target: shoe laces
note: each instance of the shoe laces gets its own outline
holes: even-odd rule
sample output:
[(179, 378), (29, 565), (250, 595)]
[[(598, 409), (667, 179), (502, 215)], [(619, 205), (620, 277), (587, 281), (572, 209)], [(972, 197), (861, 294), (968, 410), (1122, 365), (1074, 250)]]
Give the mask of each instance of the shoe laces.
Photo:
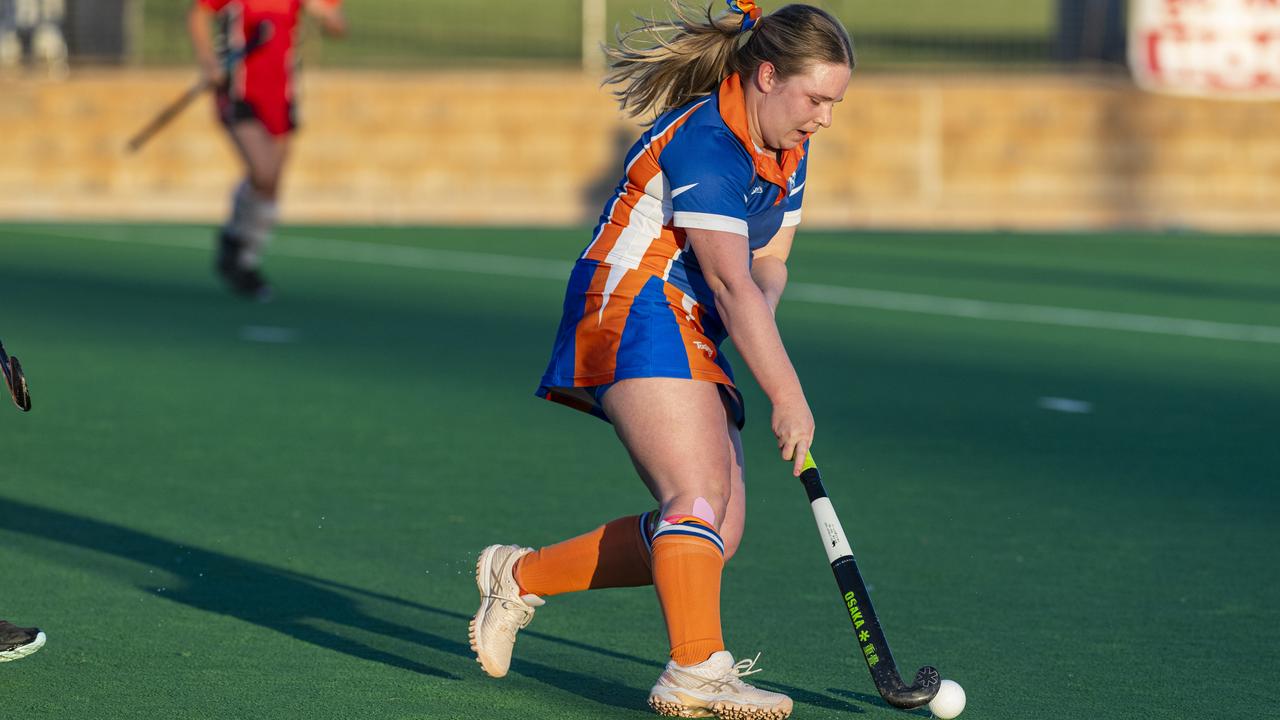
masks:
[(488, 595), (490, 599), (498, 603), (504, 612), (498, 614), (498, 628), (507, 637), (514, 642), (517, 631), (524, 628), (531, 622), (534, 610), (521, 600), (497, 595)]
[(752, 688), (748, 684), (742, 681), (743, 677), (761, 672), (761, 668), (754, 668), (760, 656), (758, 652), (754, 658), (740, 660), (726, 670), (725, 674), (710, 678), (681, 669), (676, 670), (685, 676), (696, 680), (700, 687), (708, 689), (714, 692), (720, 692), (728, 688)]
[(754, 667), (759, 658), (761, 653), (758, 652), (754, 658), (748, 659), (743, 659), (735, 663), (732, 670), (736, 678), (740, 679), (745, 676), (761, 672), (763, 670)]

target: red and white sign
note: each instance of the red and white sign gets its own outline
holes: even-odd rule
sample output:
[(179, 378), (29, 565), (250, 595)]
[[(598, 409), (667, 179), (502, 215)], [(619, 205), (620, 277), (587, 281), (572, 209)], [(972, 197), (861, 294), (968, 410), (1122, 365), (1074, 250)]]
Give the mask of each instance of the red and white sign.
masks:
[(1129, 63), (1140, 87), (1153, 91), (1239, 99), (1280, 99), (1280, 0), (1132, 0), (1130, 8)]

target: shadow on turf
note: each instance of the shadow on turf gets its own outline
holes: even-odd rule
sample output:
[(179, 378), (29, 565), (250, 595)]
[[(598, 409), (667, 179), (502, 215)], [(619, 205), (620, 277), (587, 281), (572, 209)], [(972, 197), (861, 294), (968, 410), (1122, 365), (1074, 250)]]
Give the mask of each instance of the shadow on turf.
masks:
[[(464, 637), (469, 615), (229, 556), (224, 554), (183, 545), (114, 524), (0, 497), (0, 529), (111, 555), (144, 564), (172, 576), (161, 593), (152, 581), (138, 585), (138, 590), (205, 611), (233, 617), (329, 650), (442, 679), (461, 680), (460, 676), (317, 627), (324, 624), (416, 644), (454, 656), (463, 661), (454, 668), (479, 677), (468, 643), (373, 615), (354, 596), (444, 618), (459, 638)], [(584, 698), (623, 709), (636, 710), (646, 707), (647, 688), (630, 686), (532, 661), (516, 659), (512, 671)], [(832, 688), (830, 696), (767, 680), (760, 685), (788, 694), (798, 703), (844, 712), (861, 713), (866, 711), (837, 696), (843, 696), (871, 705), (883, 705), (877, 696)], [(644, 666), (656, 677), (663, 667), (661, 662), (527, 629), (523, 635), (598, 655)], [(94, 565), (96, 572), (106, 566)]]
[[(112, 555), (152, 567), (172, 576), (161, 593), (152, 581), (137, 586), (144, 592), (205, 611), (233, 617), (329, 650), (450, 681), (463, 679), (452, 672), (370, 646), (331, 631), (320, 629), (321, 624), (416, 644), (457, 657), (449, 669), (482, 678), (465, 638), (468, 615), (409, 601), (211, 551), (186, 546), (120, 526), (0, 497), (0, 529)], [(644, 708), (647, 688), (628, 687), (604, 679), (526, 660), (516, 660), (513, 671), (581, 697), (622, 709)], [(448, 631), (462, 640), (393, 622), (370, 612), (351, 595), (380, 600), (449, 620)], [(655, 676), (662, 665), (644, 659), (536, 632), (527, 632), (531, 636), (594, 653), (653, 666)], [(106, 565), (93, 565), (100, 573)]]
[[(754, 682), (759, 686), (789, 695), (796, 703), (848, 713), (866, 713), (864, 709), (840, 698), (844, 697), (856, 700), (868, 705), (884, 707), (886, 703), (879, 696), (838, 688), (828, 688), (829, 696), (783, 683), (763, 680)], [(616, 659), (631, 662), (649, 667), (656, 676), (663, 667), (664, 663), (527, 629), (520, 632), (525, 637), (532, 637)], [(417, 603), (392, 596), (365, 590), (334, 581), (312, 578), (313, 582), (413, 609), (444, 615), (462, 621), (469, 620), (470, 616)], [(536, 663), (525, 663), (516, 658), (512, 669), (525, 675), (546, 681), (540, 673), (547, 668)], [(630, 708), (644, 707), (646, 692), (634, 692), (637, 702), (618, 706)], [(910, 713), (927, 717), (931, 715), (925, 710), (917, 710)]]

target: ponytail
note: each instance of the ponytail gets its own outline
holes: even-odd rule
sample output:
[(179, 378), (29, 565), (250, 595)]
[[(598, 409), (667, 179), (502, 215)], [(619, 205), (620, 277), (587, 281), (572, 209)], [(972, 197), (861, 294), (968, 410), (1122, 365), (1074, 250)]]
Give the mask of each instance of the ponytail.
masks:
[(713, 17), (711, 6), (694, 18), (692, 10), (677, 0), (671, 0), (672, 17), (666, 20), (639, 17), (640, 27), (618, 33), (616, 47), (605, 48), (609, 68), (603, 84), (620, 86), (614, 93), (623, 111), (633, 118), (648, 115), (654, 118), (668, 110), (716, 92), (724, 78), (735, 72), (748, 77), (764, 62), (772, 63), (781, 79), (803, 72), (814, 62), (845, 64), (852, 69), (855, 63), (852, 43), (843, 25), (827, 12), (809, 5), (789, 4), (764, 17), (753, 0), (726, 0), (730, 12)]
[(617, 46), (604, 49), (609, 67), (604, 84), (621, 86), (613, 92), (622, 110), (633, 118), (651, 114), (655, 117), (665, 111), (714, 92), (729, 73), (738, 47), (742, 19), (731, 14), (713, 17), (709, 7), (702, 18), (690, 16), (690, 9), (672, 0), (673, 16), (666, 20), (638, 17), (641, 26), (617, 35)]

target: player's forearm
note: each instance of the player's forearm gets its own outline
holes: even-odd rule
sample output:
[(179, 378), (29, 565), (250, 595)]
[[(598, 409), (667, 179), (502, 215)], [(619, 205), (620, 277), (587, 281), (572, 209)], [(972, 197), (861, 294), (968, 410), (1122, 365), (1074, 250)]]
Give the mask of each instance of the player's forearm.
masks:
[(346, 36), (348, 27), (345, 17), (340, 10), (334, 10), (332, 13), (322, 16), (321, 21), (323, 32), (328, 36), (334, 38), (341, 38)]
[(753, 280), (762, 293), (772, 313), (776, 314), (776, 310), (786, 286), (788, 274), (785, 262), (778, 258), (770, 256), (760, 256), (753, 261), (751, 274)]
[(319, 20), (321, 28), (325, 35), (336, 38), (345, 36), (347, 32), (347, 22), (339, 1), (335, 0), (309, 0), (306, 7), (308, 12)]
[(188, 13), (187, 24), (188, 34), (191, 40), (196, 61), (203, 76), (214, 82), (218, 81), (221, 71), (214, 49), (209, 24), (211, 17), (211, 13), (199, 5), (194, 5)]
[(772, 315), (773, 308), (759, 286), (744, 273), (740, 279), (713, 283), (718, 311), (738, 351), (743, 357), (755, 378), (772, 403), (776, 404), (785, 399), (803, 397), (803, 391), (796, 372), (787, 354)]

